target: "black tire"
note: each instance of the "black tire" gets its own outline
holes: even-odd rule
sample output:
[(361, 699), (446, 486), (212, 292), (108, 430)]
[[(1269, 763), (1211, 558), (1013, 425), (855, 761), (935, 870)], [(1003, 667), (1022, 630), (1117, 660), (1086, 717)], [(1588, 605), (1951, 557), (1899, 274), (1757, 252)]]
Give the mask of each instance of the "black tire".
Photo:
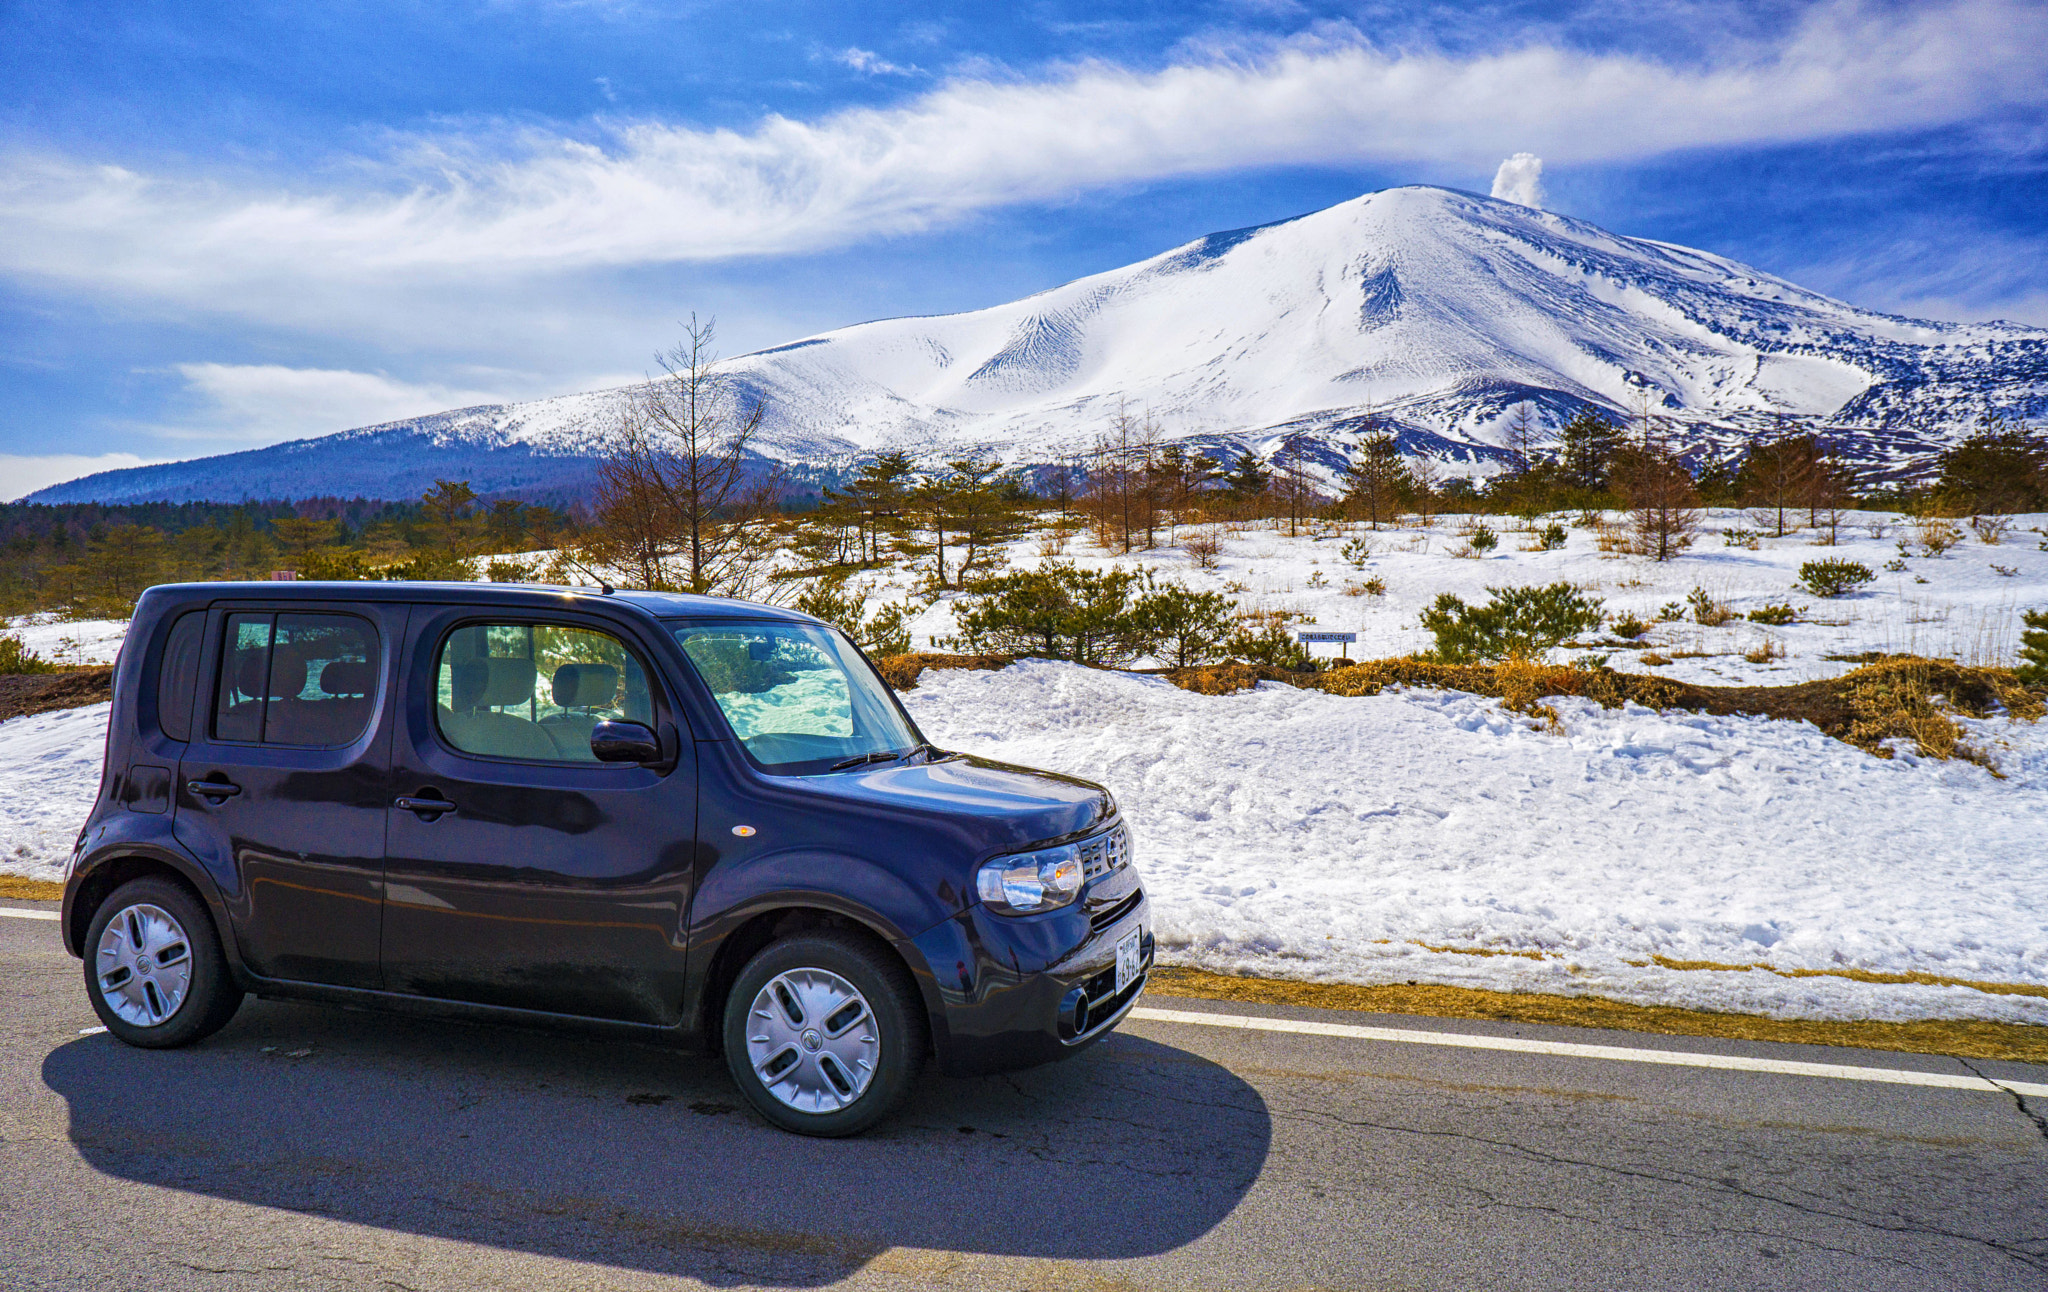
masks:
[[(93, 1009), (113, 1037), (140, 1048), (172, 1048), (193, 1043), (219, 1030), (233, 1017), (245, 995), (232, 979), (213, 921), (203, 903), (182, 885), (161, 877), (144, 877), (122, 885), (95, 910), (83, 946), (86, 990)], [(137, 929), (147, 941), (154, 932), (167, 941), (159, 956), (129, 952), (125, 958), (138, 964), (123, 975), (117, 962), (110, 973), (102, 967), (122, 954), (104, 947), (129, 948)], [(182, 967), (186, 977), (174, 1004), (167, 992), (155, 992), (152, 979), (165, 982)], [(123, 925), (110, 940), (109, 927), (119, 919)], [(140, 991), (122, 990), (131, 983), (140, 984)], [(149, 960), (146, 973), (141, 973), (141, 960)]]
[[(741, 971), (726, 999), (722, 1037), (728, 1069), (746, 1100), (767, 1119), (783, 1129), (810, 1136), (841, 1137), (861, 1133), (892, 1112), (908, 1094), (921, 1070), (927, 1046), (927, 1027), (922, 1001), (904, 966), (883, 947), (850, 932), (824, 931), (801, 934), (772, 944), (755, 955)], [(865, 1013), (849, 1013), (851, 1001), (838, 1005), (834, 981), (855, 991), (866, 1007)], [(771, 1074), (787, 1058), (782, 1081), (773, 1081), (756, 1067), (757, 1051), (777, 1051), (764, 1066)], [(774, 1013), (754, 1012), (770, 985), (781, 983)], [(869, 1053), (866, 1073), (839, 1056)], [(804, 1014), (805, 1002), (821, 1001), (815, 1018)], [(799, 1107), (813, 1097), (839, 1106)], [(804, 994), (802, 1002), (787, 993), (792, 985)]]

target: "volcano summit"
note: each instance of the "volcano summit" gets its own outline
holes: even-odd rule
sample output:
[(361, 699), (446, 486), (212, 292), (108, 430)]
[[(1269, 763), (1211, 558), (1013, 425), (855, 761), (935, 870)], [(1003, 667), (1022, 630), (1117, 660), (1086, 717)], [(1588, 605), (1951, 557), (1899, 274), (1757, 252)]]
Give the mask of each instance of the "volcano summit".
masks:
[[(722, 366), (766, 407), (759, 447), (769, 456), (827, 474), (891, 448), (925, 459), (987, 453), (1012, 464), (1049, 463), (1084, 451), (1121, 407), (1153, 417), (1166, 440), (1187, 440), (1229, 456), (1294, 442), (1327, 467), (1342, 465), (1372, 423), (1397, 432), (1404, 449), (1479, 475), (1502, 457), (1507, 422), (1519, 405), (1552, 427), (1590, 406), (1620, 420), (1653, 413), (1688, 450), (1725, 453), (1774, 425), (1825, 432), (1844, 457), (1889, 475), (1910, 475), (1989, 412), (2026, 420), (2048, 410), (2048, 330), (2003, 323), (1949, 324), (1863, 311), (1716, 254), (1610, 233), (1586, 222), (1460, 191), (1404, 186), (1268, 225), (1210, 235), (1152, 258), (977, 312), (867, 322), (735, 358)], [(483, 493), (542, 493), (586, 473), (629, 387), (523, 403), (468, 408), (208, 459), (97, 474), (31, 494), (31, 501), (232, 500), (330, 494), (412, 497), (439, 478), (466, 478)]]

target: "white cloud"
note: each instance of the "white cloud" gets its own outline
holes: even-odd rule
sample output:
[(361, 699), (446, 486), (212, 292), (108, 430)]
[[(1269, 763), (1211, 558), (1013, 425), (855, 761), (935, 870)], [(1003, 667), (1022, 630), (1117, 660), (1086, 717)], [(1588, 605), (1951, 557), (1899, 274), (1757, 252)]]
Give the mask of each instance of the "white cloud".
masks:
[(599, 126), (583, 137), (506, 126), (494, 134), (418, 137), (387, 157), (346, 159), (326, 185), (153, 174), (50, 156), (18, 156), (0, 169), (0, 273), (255, 314), (317, 311), (322, 295), (502, 282), (537, 273), (816, 251), (953, 222), (998, 205), (1059, 198), (1083, 189), (1258, 166), (1416, 163), (1479, 175), (1500, 156), (1525, 147), (1556, 163), (1637, 159), (1688, 147), (1790, 141), (1965, 121), (2048, 100), (2048, 9), (2014, 0), (1957, 0), (1949, 5), (1868, 11), (1852, 3), (1822, 7), (1772, 50), (1743, 45), (1697, 67), (1537, 43), (1465, 57), (1378, 48), (1354, 32), (1328, 31), (1251, 50), (1191, 52), (1179, 63), (1148, 73), (1094, 61), (1026, 79), (992, 73), (956, 78), (896, 106), (842, 110), (808, 122), (771, 115), (749, 129), (708, 129), (656, 121)]
[(1491, 197), (1538, 209), (1543, 207), (1544, 195), (1541, 180), (1543, 165), (1542, 159), (1529, 152), (1519, 152), (1501, 162), (1494, 177), (1491, 190)]
[(863, 74), (909, 77), (921, 75), (923, 70), (913, 65), (900, 65), (883, 58), (873, 52), (855, 47), (849, 47), (831, 55), (833, 61)]
[(109, 453), (101, 455), (64, 454), (42, 455), (22, 455), (0, 454), (0, 502), (12, 501), (47, 486), (98, 472), (148, 465), (169, 459), (143, 457), (127, 453)]
[(234, 365), (192, 362), (176, 368), (204, 408), (189, 426), (164, 432), (173, 437), (243, 440), (262, 444), (323, 434), (472, 405), (501, 402), (500, 397), (487, 392), (401, 382), (379, 374), (329, 369), (298, 369), (275, 365)]

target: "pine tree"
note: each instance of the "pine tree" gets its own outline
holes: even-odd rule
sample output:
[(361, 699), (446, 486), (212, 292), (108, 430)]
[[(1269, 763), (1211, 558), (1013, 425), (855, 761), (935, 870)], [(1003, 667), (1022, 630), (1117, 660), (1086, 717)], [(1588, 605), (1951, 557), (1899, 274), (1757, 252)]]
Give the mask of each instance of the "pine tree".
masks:
[(1591, 493), (1605, 492), (1609, 486), (1609, 472), (1615, 455), (1625, 444), (1623, 432), (1596, 412), (1589, 409), (1580, 411), (1559, 433), (1562, 473), (1568, 487)]
[(1363, 452), (1347, 469), (1345, 502), (1355, 512), (1364, 512), (1373, 529), (1377, 530), (1383, 518), (1392, 520), (1399, 500), (1411, 483), (1410, 473), (1393, 434), (1380, 433), (1368, 437), (1361, 446)]
[(2048, 688), (2048, 610), (2024, 611), (2023, 620), (2026, 630), (2021, 634), (2020, 665), (2016, 672), (2019, 680), (2028, 686)]
[(1271, 473), (1265, 467), (1255, 453), (1247, 450), (1221, 477), (1224, 487), (1232, 494), (1242, 499), (1257, 498), (1265, 493), (1271, 478)]

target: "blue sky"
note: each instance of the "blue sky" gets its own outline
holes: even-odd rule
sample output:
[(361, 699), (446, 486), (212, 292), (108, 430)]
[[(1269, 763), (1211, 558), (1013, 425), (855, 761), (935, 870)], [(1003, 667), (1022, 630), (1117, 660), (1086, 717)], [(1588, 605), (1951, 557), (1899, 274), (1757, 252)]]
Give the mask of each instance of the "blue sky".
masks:
[(1926, 316), (2048, 320), (2048, 10), (2012, 0), (1945, 3), (1341, 4), (1293, 0), (944, 6), (523, 0), (338, 4), (0, 3), (0, 498), (102, 466), (196, 456), (473, 403), (560, 393), (639, 377), (690, 311), (717, 316), (727, 354), (874, 317), (978, 308), (1140, 258), (1203, 233), (1281, 218), (1393, 184), (1428, 182), (1486, 191), (1506, 156), (1541, 156), (1544, 205), (1615, 229), (1727, 253), (1859, 305)]

